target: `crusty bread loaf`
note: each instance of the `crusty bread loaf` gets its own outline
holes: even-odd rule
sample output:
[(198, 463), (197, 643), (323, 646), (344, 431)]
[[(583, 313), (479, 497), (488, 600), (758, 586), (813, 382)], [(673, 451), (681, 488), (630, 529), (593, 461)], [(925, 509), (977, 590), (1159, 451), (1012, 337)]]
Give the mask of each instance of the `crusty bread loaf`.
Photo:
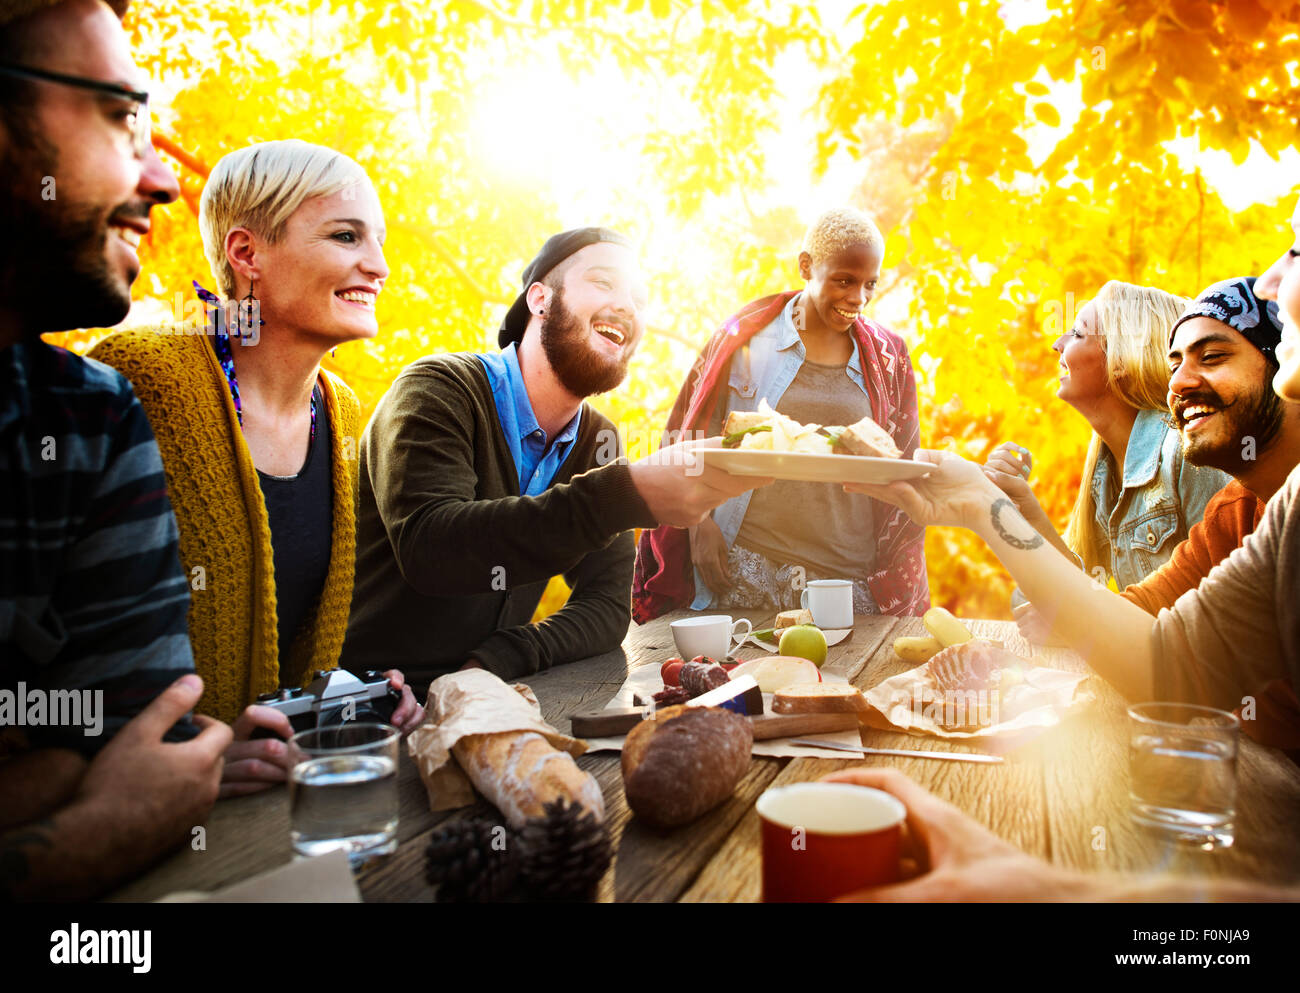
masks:
[(658, 710), (653, 719), (640, 722), (625, 738), (621, 761), (626, 799), (630, 808), (639, 817), (654, 827), (669, 828), (690, 822), (726, 800), (748, 768), (753, 740), (752, 727), (746, 718), (721, 708), (702, 708), (677, 705)]
[(872, 709), (860, 690), (848, 684), (823, 683), (793, 684), (778, 691), (773, 695), (772, 712), (779, 714), (828, 713), (845, 712), (864, 713)]
[(594, 777), (578, 768), (572, 756), (553, 747), (541, 734), (529, 730), (464, 736), (451, 749), (458, 763), (479, 792), (498, 808), (512, 827), (519, 828), (530, 818), (541, 816), (545, 805), (561, 798), (587, 809), (599, 820), (604, 820), (603, 795)]

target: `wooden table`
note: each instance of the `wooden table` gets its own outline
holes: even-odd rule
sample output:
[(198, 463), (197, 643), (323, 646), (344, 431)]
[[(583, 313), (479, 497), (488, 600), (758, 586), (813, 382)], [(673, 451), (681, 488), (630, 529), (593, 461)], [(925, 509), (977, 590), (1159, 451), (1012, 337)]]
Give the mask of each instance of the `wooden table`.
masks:
[[(730, 800), (692, 824), (661, 834), (633, 819), (624, 801), (618, 752), (589, 753), (577, 761), (601, 782), (617, 858), (598, 889), (601, 901), (753, 901), (759, 898), (759, 840), (755, 800), (770, 785), (817, 779), (834, 770), (862, 764), (895, 766), (1020, 848), (1054, 862), (1084, 870), (1164, 871), (1265, 880), (1275, 884), (1300, 883), (1300, 769), (1279, 753), (1242, 738), (1235, 846), (1212, 855), (1168, 851), (1128, 821), (1128, 729), (1124, 701), (1107, 684), (1094, 677), (1087, 682), (1096, 699), (1062, 724), (1009, 754), (1005, 765), (993, 766), (893, 757), (836, 760), (755, 758)], [(287, 790), (282, 787), (262, 794), (220, 802), (208, 819), (204, 850), (185, 849), (110, 897), (114, 900), (152, 900), (177, 890), (215, 890), (290, 861)], [(675, 653), (668, 624), (685, 611), (630, 630), (621, 650), (566, 665), (529, 679), (547, 720), (565, 732), (571, 712), (601, 709), (619, 689), (631, 668), (660, 663)], [(365, 901), (428, 902), (434, 893), (424, 880), (424, 849), (432, 829), (447, 817), (460, 817), (486, 807), (431, 814), (422, 784), (403, 748), (398, 852), (359, 871), (358, 884)], [(896, 636), (925, 634), (920, 618), (860, 617), (850, 638), (831, 649), (827, 665), (864, 690), (907, 668), (891, 651)], [(1021, 655), (1034, 655), (1044, 664), (1083, 671), (1082, 661), (1070, 651), (1028, 647), (1010, 622), (967, 621), (976, 634), (1000, 639)], [(959, 751), (958, 743), (885, 731), (863, 730), (864, 745)], [(747, 613), (759, 628), (771, 615)], [(751, 645), (741, 657), (763, 655)]]

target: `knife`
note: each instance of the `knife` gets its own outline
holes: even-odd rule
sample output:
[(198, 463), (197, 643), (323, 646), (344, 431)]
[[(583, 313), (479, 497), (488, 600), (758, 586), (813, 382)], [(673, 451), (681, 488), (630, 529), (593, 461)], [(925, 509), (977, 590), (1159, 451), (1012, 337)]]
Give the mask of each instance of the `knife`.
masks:
[(848, 745), (836, 742), (824, 742), (801, 739), (792, 739), (790, 744), (855, 752), (870, 755), (887, 755), (914, 758), (960, 761), (988, 764), (1002, 764), (1004, 760), (999, 756), (977, 753), (959, 753), (930, 751), (917, 749), (913, 750), (878, 748)]

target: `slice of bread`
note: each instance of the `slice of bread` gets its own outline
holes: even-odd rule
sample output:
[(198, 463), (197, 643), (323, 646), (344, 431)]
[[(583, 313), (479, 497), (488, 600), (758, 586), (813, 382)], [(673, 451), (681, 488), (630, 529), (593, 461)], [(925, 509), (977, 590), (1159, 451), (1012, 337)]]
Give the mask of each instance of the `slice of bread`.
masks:
[(722, 430), (724, 436), (730, 435), (757, 426), (765, 424), (771, 419), (771, 415), (755, 411), (733, 411), (728, 414)]
[(788, 686), (776, 692), (773, 697), (772, 712), (782, 714), (854, 712), (861, 714), (871, 709), (861, 691), (851, 685), (834, 683), (803, 683)]
[(869, 416), (865, 416), (857, 422), (845, 428), (839, 435), (837, 446), (850, 454), (895, 459), (902, 457), (902, 452), (898, 449), (891, 436)]
[(806, 609), (795, 609), (797, 610), (784, 611), (777, 614), (773, 624), (773, 631), (780, 631), (789, 627), (813, 623), (813, 617), (811, 611)]

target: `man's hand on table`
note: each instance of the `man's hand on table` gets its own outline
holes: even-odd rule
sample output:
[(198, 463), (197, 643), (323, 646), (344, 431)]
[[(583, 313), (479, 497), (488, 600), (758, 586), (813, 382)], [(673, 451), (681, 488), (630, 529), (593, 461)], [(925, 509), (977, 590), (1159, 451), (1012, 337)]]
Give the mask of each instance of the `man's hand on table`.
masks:
[(888, 768), (865, 767), (829, 774), (822, 781), (851, 783), (883, 790), (897, 797), (908, 811), (903, 840), (903, 883), (857, 891), (841, 898), (842, 902), (1232, 902), (1300, 901), (1300, 890), (1247, 880), (1171, 876), (1153, 877), (1116, 874), (1086, 874), (1058, 867), (1025, 853), (1001, 839), (955, 807), (934, 796), (902, 773)]
[(899, 772), (886, 768), (863, 768), (846, 770), (823, 777), (825, 781), (850, 783), (880, 789), (897, 797), (908, 810), (903, 842), (903, 883), (863, 890), (841, 898), (848, 902), (971, 902), (1084, 900), (1097, 898), (1087, 877), (1055, 867), (1023, 852), (993, 834), (957, 808), (936, 797)]
[(632, 463), (630, 467), (634, 484), (651, 513), (661, 526), (689, 527), (701, 523), (713, 508), (750, 490), (771, 484), (772, 479), (732, 475), (719, 469), (704, 464), (696, 450), (708, 448), (721, 448), (722, 437), (718, 436), (697, 441), (683, 442), (662, 448), (658, 452)]
[(191, 673), (171, 685), (114, 736), (90, 764), (80, 786), (78, 802), (120, 806), (119, 814), (144, 838), (157, 839), (157, 844), (139, 841), (140, 850), (155, 850), (179, 837), (204, 820), (217, 796), (223, 768), (223, 753), (231, 739), (230, 727), (206, 715), (195, 714), (193, 718), (201, 733), (187, 742), (171, 743), (162, 740), (167, 731), (197, 703), (202, 693), (202, 679)]

